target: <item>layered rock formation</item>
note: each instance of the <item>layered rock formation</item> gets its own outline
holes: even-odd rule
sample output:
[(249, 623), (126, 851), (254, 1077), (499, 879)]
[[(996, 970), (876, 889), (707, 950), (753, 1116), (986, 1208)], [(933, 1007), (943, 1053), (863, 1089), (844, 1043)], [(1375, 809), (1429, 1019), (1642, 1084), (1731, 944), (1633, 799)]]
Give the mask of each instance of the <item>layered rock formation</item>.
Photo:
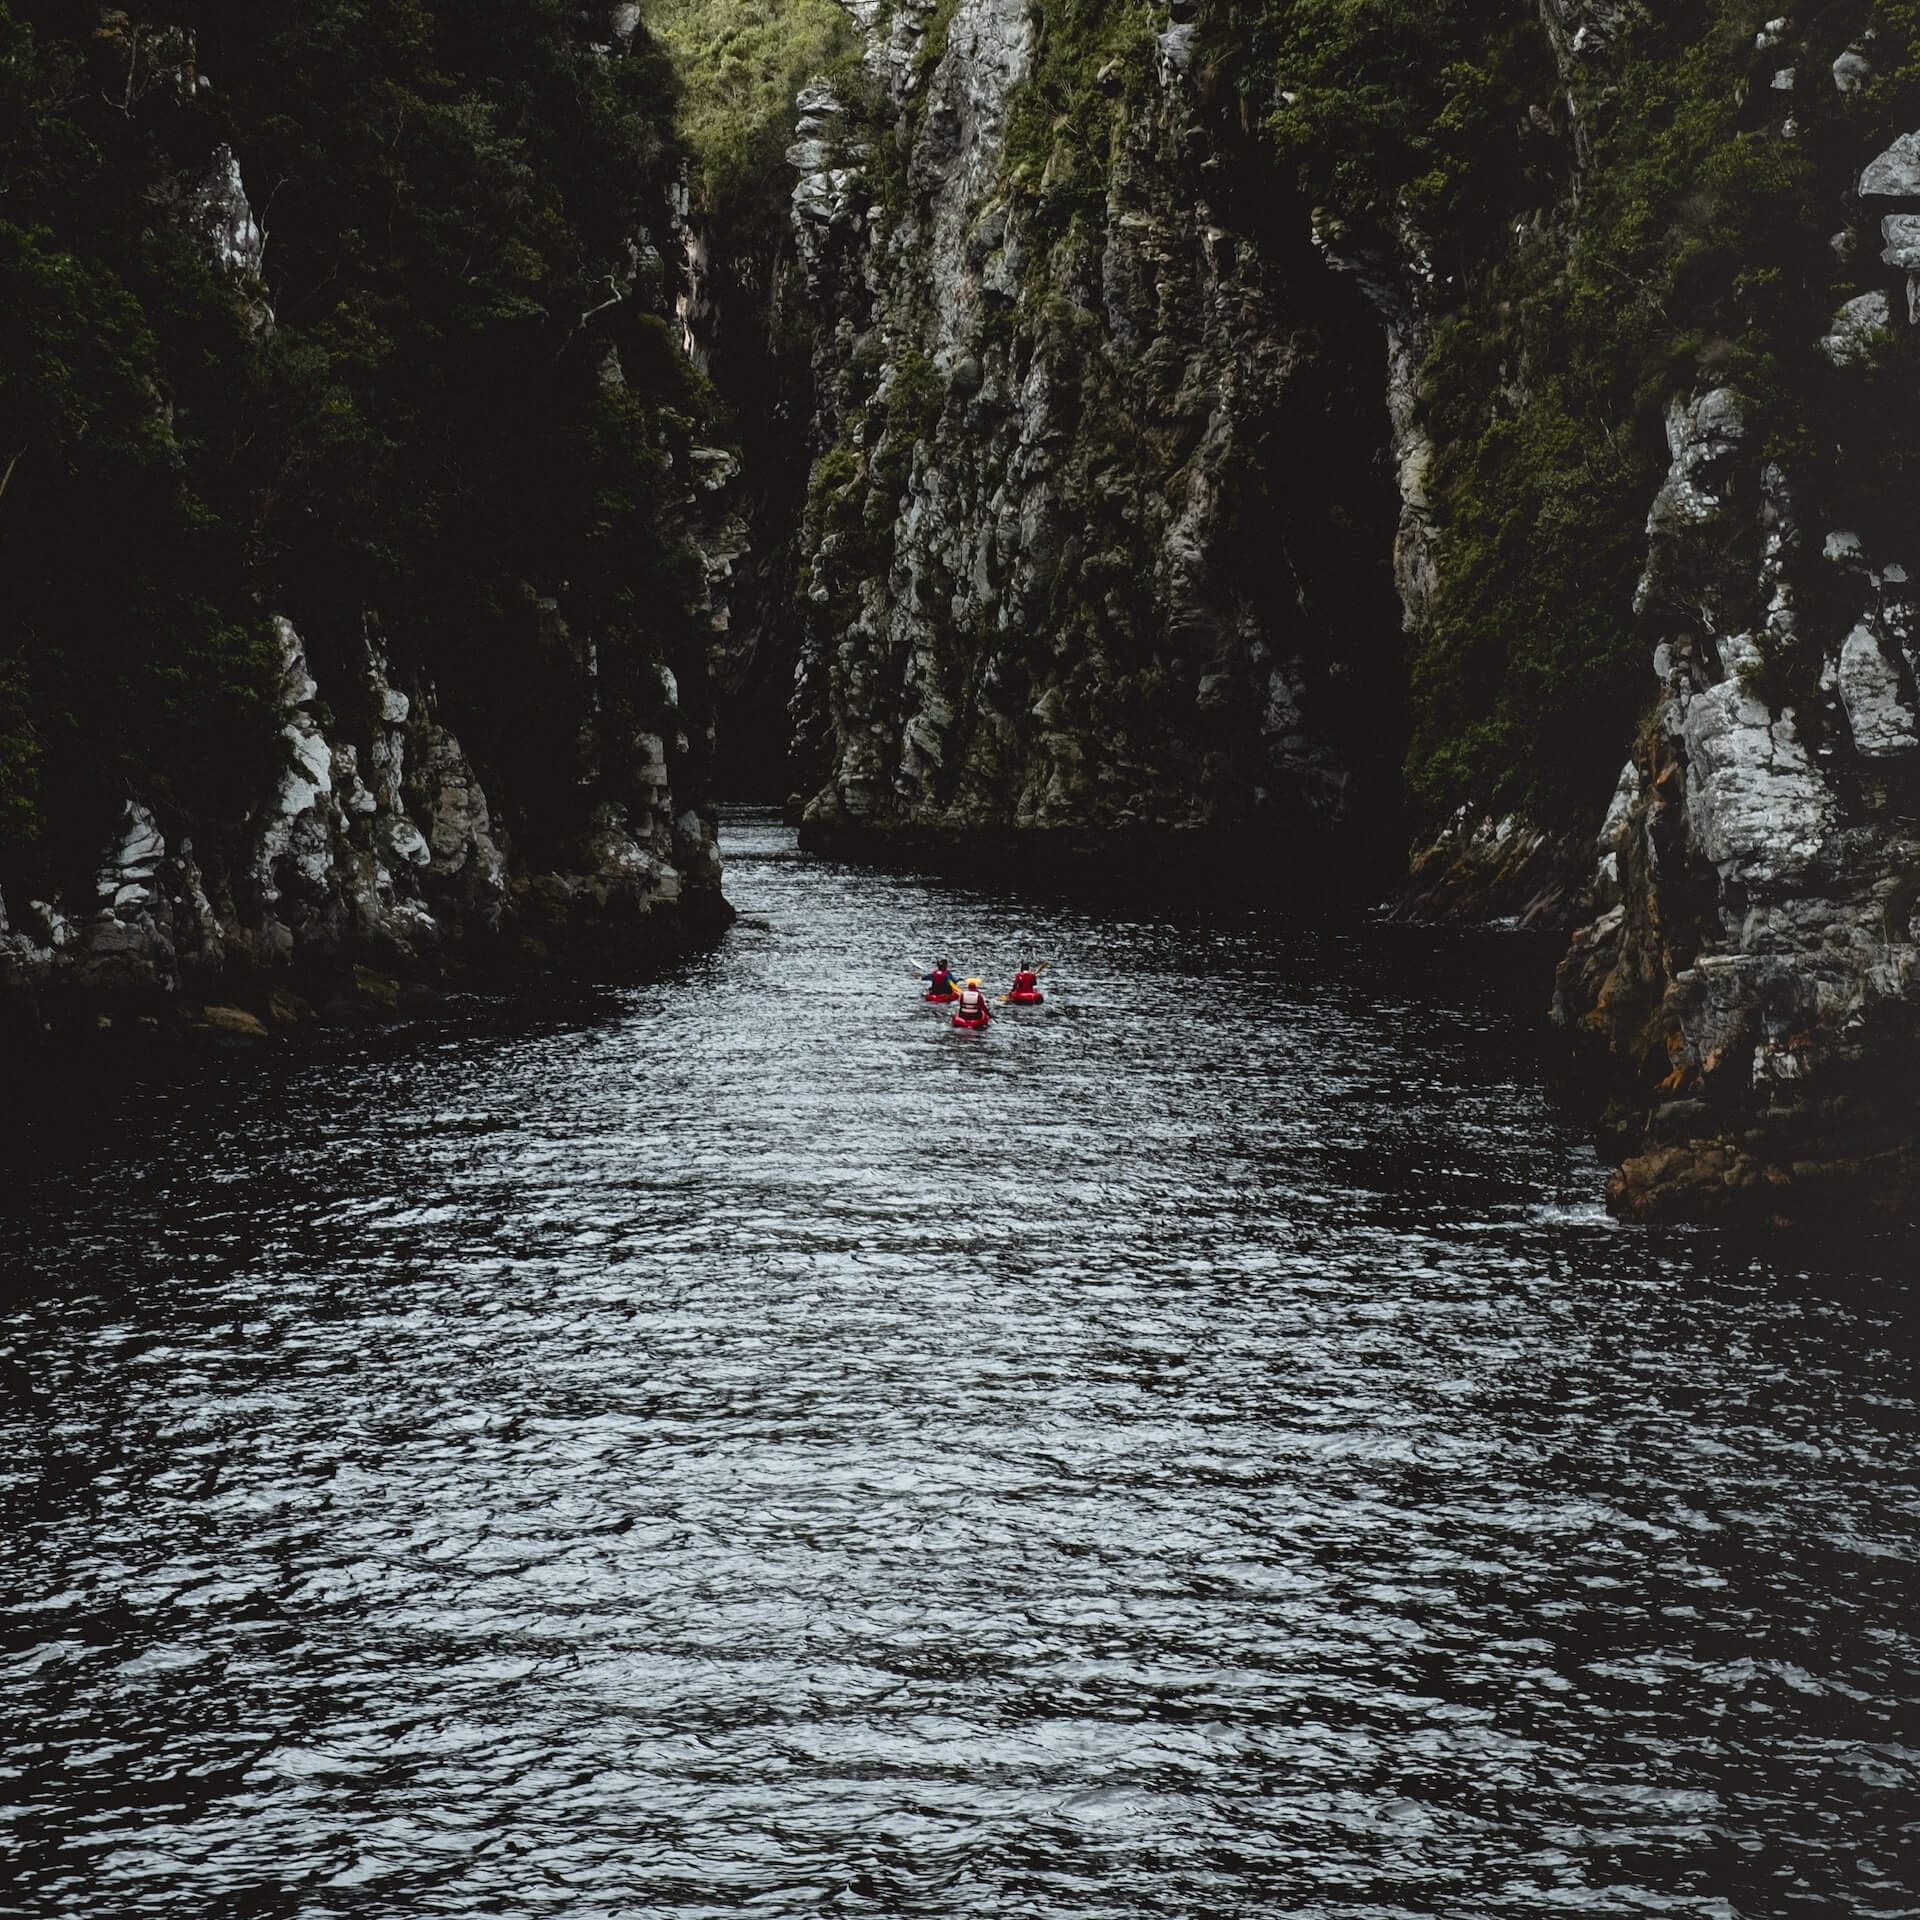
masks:
[[(1876, 61), (1907, 58), (1906, 42), (1864, 5), (1750, 22), (1681, 21), (1669, 58), (1697, 33), (1687, 84), (1659, 74), (1639, 8), (1590, 0), (1541, 0), (1568, 137), (1564, 191), (1554, 211), (1520, 218), (1515, 256), (1553, 230), (1563, 288), (1611, 249), (1622, 308), (1653, 305), (1694, 364), (1673, 366), (1663, 391), (1664, 470), (1649, 475), (1636, 583), (1612, 615), (1648, 658), (1647, 703), (1591, 853), (1574, 829), (1463, 813), (1416, 855), (1416, 910), (1475, 906), (1572, 927), (1551, 1014), (1608, 1096), (1607, 1136), (1623, 1160), (1608, 1192), (1619, 1211), (1643, 1218), (1764, 1217), (1920, 1206), (1920, 1117), (1912, 1092), (1920, 1045), (1913, 910), (1920, 893), (1920, 760), (1903, 446), (1910, 446), (1915, 267), (1908, 208), (1920, 205), (1920, 140), (1906, 134), (1874, 153), (1901, 87), (1877, 84)], [(1651, 75), (1700, 120), (1687, 176), (1623, 187), (1626, 168), (1649, 163), (1620, 135)], [(1677, 259), (1730, 260), (1635, 286), (1616, 225), (1621, 207)], [(1558, 355), (1550, 337), (1508, 367), (1517, 386), (1544, 385)], [(1416, 631), (1431, 612), (1426, 589), (1407, 600)], [(1437, 588), (1449, 588), (1444, 525)], [(1427, 508), (1416, 480), (1408, 513)]]
[[(1128, 31), (1069, 6), (863, 7), (868, 88), (815, 86), (801, 100), (794, 221), (818, 325), (816, 445), (794, 715), (802, 819), (815, 842), (907, 853), (987, 841), (1004, 858), (1007, 828), (1148, 840), (1152, 829), (1235, 828), (1245, 867), (1296, 881), (1329, 849), (1414, 913), (1574, 929), (1553, 1015), (1608, 1086), (1621, 1208), (1646, 1215), (1817, 1209), (1844, 1192), (1903, 1207), (1914, 1198), (1916, 667), (1904, 531), (1912, 318), (1920, 302), (1920, 133), (1887, 138), (1910, 77), (1906, 29), (1866, 3), (1748, 23), (1706, 3), (1658, 16), (1618, 0), (1541, 0), (1536, 21), (1401, 23), (1430, 72), (1406, 85), (1363, 7), (1307, 36), (1283, 9), (1183, 3)], [(1416, 804), (1442, 817), (1418, 843), (1410, 885), (1364, 830), (1390, 818), (1409, 723)], [(1246, 102), (1263, 89), (1300, 178), (1268, 172)]]
[[(10, 328), (0, 346), (0, 421), (7, 426), (0, 629), (0, 1015), (12, 1044), (197, 1020), (211, 1003), (232, 1032), (342, 999), (378, 1009), (413, 984), (626, 964), (675, 951), (726, 923), (708, 786), (716, 742), (705, 668), (741, 548), (734, 451), (706, 443), (712, 399), (670, 340), (672, 291), (656, 239), (685, 208), (665, 130), (671, 83), (629, 7), (533, 5), (478, 33), (463, 9), (422, 9), (395, 41), (380, 10), (341, 0), (292, 18), (217, 17), (197, 28), (107, 9), (47, 25), (0, 10), (21, 126), (6, 135), (0, 257)], [(276, 238), (248, 198), (248, 175), (275, 180)]]
[(951, 9), (908, 1), (867, 13), (866, 83), (803, 95), (793, 203), (816, 330), (817, 459), (807, 509), (794, 745), (803, 833), (817, 845), (950, 854), (991, 836), (996, 860), (1056, 842), (1096, 850), (1130, 870), (1146, 854), (1220, 852), (1213, 879), (1242, 887), (1324, 882), (1392, 833), (1402, 670), (1389, 580), (1362, 558), (1390, 544), (1396, 504), (1382, 455), (1387, 423), (1361, 297), (1275, 216), (1274, 184), (1255, 140), (1224, 152), (1191, 83), (1194, 29), (1186, 19), (1065, 24), (1016, 0), (963, 0)]
[[(1873, 156), (1869, 9), (1828, 9), (1816, 24), (1770, 19), (1741, 44), (1751, 75), (1732, 100), (1748, 152), (1777, 153), (1776, 191), (1798, 190), (1787, 295), (1712, 314), (1730, 336), (1665, 402), (1666, 469), (1648, 503), (1642, 565), (1626, 618), (1650, 655), (1649, 708), (1602, 824), (1590, 887), (1569, 897), (1580, 921), (1560, 970), (1552, 1015), (1611, 1094), (1610, 1133), (1624, 1159), (1608, 1190), (1619, 1210), (1640, 1217), (1749, 1217), (1920, 1203), (1920, 1120), (1911, 1091), (1920, 1031), (1913, 928), (1919, 799), (1912, 605), (1890, 448), (1913, 423), (1886, 412), (1888, 379), (1904, 384), (1912, 350), (1893, 320), (1909, 306), (1903, 210), (1920, 192), (1908, 137)], [(1619, 72), (1629, 9), (1546, 2), (1542, 8), (1570, 105), (1580, 172), (1597, 164), (1587, 121)]]
[[(1832, 521), (1832, 503), (1800, 502), (1786, 466), (1755, 444), (1736, 391), (1718, 387), (1670, 412), (1671, 470), (1649, 513), (1650, 558), (1641, 607), (1666, 630), (1653, 655), (1660, 695), (1602, 829), (1593, 919), (1577, 930), (1559, 976), (1554, 1018), (1572, 1033), (1602, 1042), (1615, 1071), (1624, 1069), (1626, 1159), (1610, 1190), (1623, 1211), (1652, 1217), (1820, 1209), (1849, 1203), (1912, 1208), (1920, 1175), (1920, 952), (1913, 918), (1920, 901), (1920, 743), (1915, 693), (1920, 617), (1905, 564)], [(1843, 381), (1875, 352), (1859, 317), (1885, 322), (1888, 296), (1878, 290), (1847, 302), (1821, 343)]]
[[(494, 982), (569, 964), (598, 968), (660, 957), (705, 937), (728, 921), (710, 813), (675, 798), (675, 768), (698, 767), (675, 675), (661, 667), (650, 730), (609, 740), (594, 713), (592, 653), (574, 646), (553, 602), (529, 599), (529, 629), (541, 629), (552, 671), (583, 682), (573, 775), (581, 800), (559, 864), (510, 862), (511, 838), (495, 822), (486, 791), (455, 734), (440, 722), (431, 691), (395, 689), (379, 638), (366, 633), (357, 685), (321, 691), (300, 635), (284, 617), (275, 621), (287, 761), (275, 789), (244, 823), (169, 836), (143, 801), (127, 801), (118, 835), (90, 888), (48, 899), (0, 900), (0, 1003), (14, 1045), (68, 1041), (81, 1032), (196, 1022), (234, 1001), (296, 1024), (330, 1002), (371, 1012), (392, 1006), (403, 983)], [(616, 753), (622, 777), (608, 782), (599, 769)], [(555, 822), (541, 822), (551, 857)]]

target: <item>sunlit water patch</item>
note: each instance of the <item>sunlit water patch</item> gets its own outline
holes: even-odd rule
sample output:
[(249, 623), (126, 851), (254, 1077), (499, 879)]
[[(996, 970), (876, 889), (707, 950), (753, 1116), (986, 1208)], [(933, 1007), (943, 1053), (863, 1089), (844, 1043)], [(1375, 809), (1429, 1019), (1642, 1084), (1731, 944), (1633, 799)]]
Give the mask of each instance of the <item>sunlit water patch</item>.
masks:
[[(1290, 931), (1270, 918), (1130, 919), (861, 873), (806, 859), (764, 818), (729, 823), (729, 894), (749, 917), (717, 953), (578, 1015), (443, 1022), (128, 1098), (94, 1143), (17, 1181), (5, 1214), (0, 1913), (234, 1915), (1740, 1915), (1914, 1914), (1920, 1755), (1911, 1240), (1820, 1252), (1617, 1228), (1598, 1204), (1603, 1171), (1541, 1087), (1524, 1006), (1399, 931)], [(1051, 960), (1047, 1006), (959, 1035), (908, 978), (937, 949), (1002, 983), (1020, 951)]]

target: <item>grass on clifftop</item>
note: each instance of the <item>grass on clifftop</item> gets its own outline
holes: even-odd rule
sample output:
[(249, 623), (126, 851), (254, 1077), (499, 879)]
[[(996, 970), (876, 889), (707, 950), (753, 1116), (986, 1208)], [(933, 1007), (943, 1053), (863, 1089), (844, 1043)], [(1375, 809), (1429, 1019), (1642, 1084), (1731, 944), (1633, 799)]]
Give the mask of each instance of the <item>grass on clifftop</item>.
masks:
[(737, 231), (741, 217), (764, 205), (784, 213), (788, 185), (784, 156), (795, 122), (794, 98), (810, 78), (842, 63), (855, 44), (852, 21), (836, 0), (645, 0), (644, 24), (669, 55), (683, 90), (678, 126), (691, 154), (695, 203)]

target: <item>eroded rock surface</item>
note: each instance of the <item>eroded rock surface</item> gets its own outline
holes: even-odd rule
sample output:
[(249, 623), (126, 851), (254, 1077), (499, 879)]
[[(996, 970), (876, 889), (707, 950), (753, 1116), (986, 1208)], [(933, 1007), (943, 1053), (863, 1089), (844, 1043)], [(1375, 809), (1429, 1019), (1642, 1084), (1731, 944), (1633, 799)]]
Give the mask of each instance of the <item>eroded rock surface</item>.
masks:
[[(1784, 472), (1748, 444), (1736, 407), (1704, 395), (1676, 410), (1672, 470), (1653, 507), (1644, 608), (1672, 634), (1655, 651), (1663, 698), (1627, 772), (1602, 839), (1594, 900), (1604, 910), (1576, 932), (1560, 972), (1554, 1015), (1653, 1090), (1643, 1116), (1631, 1105), (1611, 1197), (1621, 1210), (1640, 1217), (1731, 1217), (1915, 1204), (1916, 1118), (1911, 1088), (1920, 1018), (1920, 954), (1913, 922), (1920, 870), (1912, 668), (1897, 637), (1910, 630), (1902, 567), (1875, 564), (1854, 532), (1808, 530)], [(1797, 589), (1808, 549), (1850, 590), (1823, 603), (1861, 609), (1853, 623), (1802, 617)], [(1811, 651), (1823, 659), (1815, 705), (1803, 712), (1775, 691), (1781, 666)], [(1753, 556), (1753, 575), (1726, 564), (1733, 551)], [(1754, 604), (1767, 610), (1760, 630), (1744, 624)]]
[(1268, 885), (1365, 871), (1356, 846), (1377, 858), (1397, 806), (1400, 617), (1386, 577), (1359, 557), (1391, 543), (1398, 505), (1382, 456), (1389, 432), (1362, 294), (1315, 253), (1305, 229), (1263, 231), (1275, 188), (1252, 147), (1224, 158), (1191, 89), (1192, 26), (1148, 21), (1099, 78), (1112, 145), (1101, 172), (1037, 107), (1053, 22), (1016, 0), (962, 0), (949, 16), (906, 3), (875, 19), (867, 51), (894, 126), (874, 128), (823, 88), (804, 96), (794, 206), (818, 333), (816, 459), (804, 533), (806, 612), (793, 705), (802, 830), (814, 841), (939, 853), (996, 832), (1138, 851), (1195, 836), (1232, 843), (1240, 881)]
[[(257, 1014), (202, 1004), (224, 992), (249, 997), (278, 1025), (299, 1024), (309, 1003), (282, 995), (290, 981), (370, 1007), (392, 1006), (396, 982), (485, 977), (582, 953), (605, 965), (626, 952), (668, 951), (726, 920), (712, 816), (675, 800), (666, 742), (648, 735), (637, 751), (639, 804), (600, 800), (562, 863), (515, 872), (480, 779), (428, 690), (392, 687), (384, 649), (370, 630), (363, 644), (358, 686), (330, 688), (339, 709), (361, 715), (354, 740), (330, 722), (301, 634), (285, 618), (275, 620), (287, 757), (275, 789), (240, 830), (168, 837), (147, 805), (131, 800), (89, 899), (0, 907), (0, 988), (13, 1028), (60, 1034), (78, 1024), (188, 1017), (231, 1038), (264, 1031)], [(678, 717), (679, 685), (662, 669), (659, 712)], [(582, 777), (598, 752), (583, 749)]]

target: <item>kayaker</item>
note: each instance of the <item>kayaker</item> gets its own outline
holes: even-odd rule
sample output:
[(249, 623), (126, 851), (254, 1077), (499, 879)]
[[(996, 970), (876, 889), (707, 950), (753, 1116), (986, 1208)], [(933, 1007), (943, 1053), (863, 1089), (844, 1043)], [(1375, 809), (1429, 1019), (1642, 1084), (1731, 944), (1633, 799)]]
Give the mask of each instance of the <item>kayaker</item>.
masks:
[(919, 976), (927, 985), (927, 997), (934, 999), (948, 999), (954, 997), (957, 991), (951, 972), (949, 961), (943, 958), (936, 960), (932, 971)]
[(986, 997), (977, 978), (970, 978), (960, 995), (954, 1016), (956, 1020), (971, 1023), (985, 1024), (991, 1016)]
[(1019, 964), (1010, 989), (1011, 994), (1025, 995), (1037, 992), (1038, 986), (1037, 973), (1023, 959)]

